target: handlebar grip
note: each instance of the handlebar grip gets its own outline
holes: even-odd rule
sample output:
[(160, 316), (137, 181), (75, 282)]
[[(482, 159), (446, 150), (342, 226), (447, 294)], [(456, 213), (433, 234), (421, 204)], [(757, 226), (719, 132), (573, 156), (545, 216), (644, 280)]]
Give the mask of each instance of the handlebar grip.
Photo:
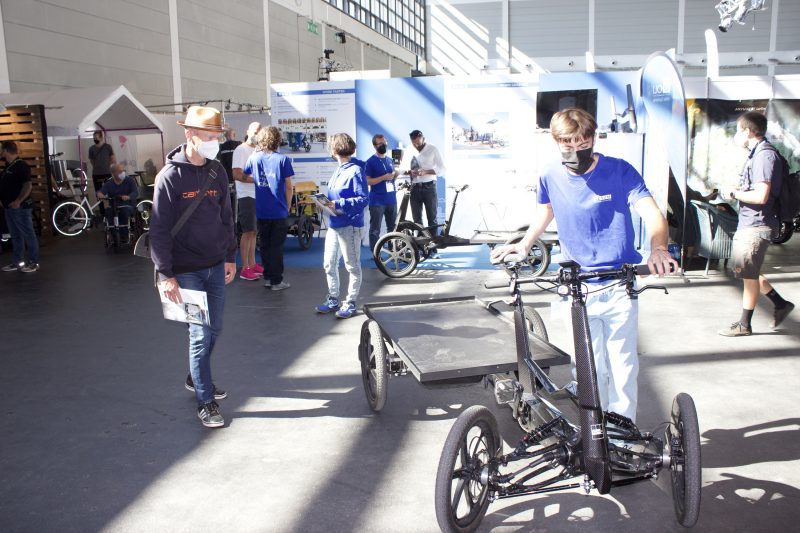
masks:
[(495, 258), (490, 259), (491, 264), (495, 264), (505, 263), (509, 265), (509, 266), (513, 266), (514, 264), (522, 262), (524, 259), (520, 254), (510, 253), (499, 259)]

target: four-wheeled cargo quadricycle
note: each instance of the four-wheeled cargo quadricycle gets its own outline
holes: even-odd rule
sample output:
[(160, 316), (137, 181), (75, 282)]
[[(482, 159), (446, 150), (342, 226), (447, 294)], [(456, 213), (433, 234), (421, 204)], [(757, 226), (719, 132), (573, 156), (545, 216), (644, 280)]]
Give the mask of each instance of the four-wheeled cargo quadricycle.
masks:
[[(585, 300), (589, 292), (587, 281), (599, 279), (623, 286), (632, 300), (645, 290), (667, 288), (650, 284), (636, 289), (637, 266), (586, 272), (573, 262), (563, 263), (556, 274), (548, 276), (520, 276), (524, 261), (520, 256), (508, 255), (503, 264), (509, 280), (487, 285), (487, 288), (509, 287), (512, 299), (485, 302), (473, 297), (367, 304), (358, 352), (367, 402), (374, 411), (381, 411), (387, 399), (388, 377), (410, 373), (424, 385), (450, 384), (462, 381), (483, 381), (499, 405), (507, 405), (524, 433), (512, 449), (505, 451), (494, 414), (484, 406), (470, 406), (456, 419), (443, 446), (435, 482), (435, 511), (440, 528), (446, 532), (468, 532), (477, 529), (491, 502), (506, 498), (575, 489), (606, 494), (614, 487), (657, 478), (662, 467), (670, 470), (674, 508), (678, 522), (685, 527), (694, 526), (699, 514), (701, 478), (700, 443), (697, 414), (691, 396), (682, 392), (674, 398), (669, 420), (651, 432), (642, 431), (630, 418), (601, 408)], [(570, 356), (549, 342), (543, 321), (535, 309), (524, 304), (520, 286), (530, 283), (570, 298), (577, 382), (558, 387), (549, 376), (549, 367), (570, 363)]]

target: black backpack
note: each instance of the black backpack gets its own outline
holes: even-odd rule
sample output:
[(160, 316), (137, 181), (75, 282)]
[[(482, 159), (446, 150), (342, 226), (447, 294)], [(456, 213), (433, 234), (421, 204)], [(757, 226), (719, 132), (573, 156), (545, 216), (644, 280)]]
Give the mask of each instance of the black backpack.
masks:
[(786, 158), (771, 144), (765, 143), (762, 149), (774, 151), (778, 156), (782, 164), (782, 177), (780, 189), (775, 197), (775, 212), (780, 221), (792, 221), (800, 212), (800, 172), (790, 172), (790, 167)]

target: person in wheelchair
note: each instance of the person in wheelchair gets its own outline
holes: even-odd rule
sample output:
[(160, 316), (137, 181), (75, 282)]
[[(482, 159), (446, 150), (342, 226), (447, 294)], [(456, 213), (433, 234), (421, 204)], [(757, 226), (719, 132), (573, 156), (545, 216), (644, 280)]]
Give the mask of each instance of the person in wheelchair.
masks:
[[(97, 195), (98, 199), (108, 199), (115, 198), (118, 200), (116, 208), (119, 226), (119, 235), (121, 243), (126, 243), (130, 242), (129, 221), (135, 211), (136, 201), (138, 194), (137, 186), (133, 178), (126, 175), (123, 165), (116, 163), (111, 166), (112, 177), (105, 181)], [(114, 209), (106, 209), (104, 216), (109, 227), (114, 225)]]

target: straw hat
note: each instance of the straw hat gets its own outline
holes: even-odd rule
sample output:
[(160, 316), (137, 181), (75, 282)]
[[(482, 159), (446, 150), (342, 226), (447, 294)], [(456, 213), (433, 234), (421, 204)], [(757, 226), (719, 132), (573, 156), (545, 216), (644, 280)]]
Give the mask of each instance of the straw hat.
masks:
[(223, 132), (221, 115), (220, 111), (212, 107), (196, 106), (192, 106), (188, 108), (185, 121), (176, 123), (185, 128), (190, 128), (218, 132)]

